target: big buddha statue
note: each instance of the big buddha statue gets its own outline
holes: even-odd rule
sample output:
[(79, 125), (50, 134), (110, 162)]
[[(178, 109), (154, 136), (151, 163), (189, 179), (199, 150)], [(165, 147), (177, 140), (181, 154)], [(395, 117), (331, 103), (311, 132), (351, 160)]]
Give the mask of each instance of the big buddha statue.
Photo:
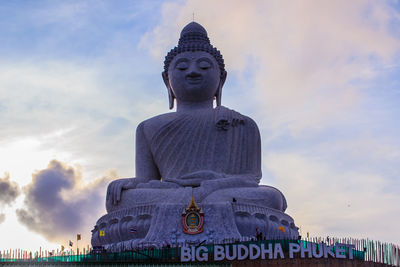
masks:
[[(92, 246), (102, 245), (109, 251), (120, 251), (134, 249), (139, 246), (159, 247), (166, 244), (192, 243), (201, 242), (209, 243), (235, 239), (253, 239), (257, 234), (267, 238), (297, 238), (298, 232), (292, 218), (284, 213), (287, 206), (284, 195), (276, 188), (259, 184), (261, 177), (261, 142), (258, 127), (252, 119), (235, 111), (221, 105), (222, 89), (227, 76), (223, 58), (219, 50), (211, 45), (205, 29), (199, 23), (191, 22), (182, 30), (178, 45), (169, 52), (165, 59), (162, 77), (168, 91), (170, 109), (173, 109), (176, 102), (176, 111), (160, 115), (141, 122), (136, 129), (136, 177), (116, 180), (110, 183), (107, 190), (106, 208), (108, 213), (99, 219), (92, 233)], [(187, 225), (186, 216), (191, 211), (190, 219), (193, 225)]]

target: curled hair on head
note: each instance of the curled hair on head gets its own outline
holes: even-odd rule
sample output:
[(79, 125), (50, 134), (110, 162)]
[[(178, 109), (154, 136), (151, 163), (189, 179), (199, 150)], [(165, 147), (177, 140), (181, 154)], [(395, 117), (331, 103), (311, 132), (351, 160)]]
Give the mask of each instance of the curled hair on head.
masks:
[(196, 45), (188, 47), (186, 46), (180, 47), (176, 47), (171, 50), (167, 55), (165, 58), (164, 65), (164, 71), (167, 76), (168, 76), (168, 71), (170, 64), (175, 56), (181, 53), (186, 52), (192, 52), (201, 51), (206, 52), (210, 54), (214, 57), (217, 62), (220, 69), (221, 77), (222, 78), (225, 72), (225, 66), (223, 58), (221, 54), (220, 55), (220, 51), (210, 45), (209, 46), (197, 45)]
[(168, 69), (170, 64), (174, 57), (180, 53), (187, 52), (192, 52), (201, 51), (206, 52), (210, 54), (214, 57), (217, 62), (220, 69), (221, 77), (222, 78), (226, 75), (225, 66), (223, 58), (219, 50), (211, 45), (205, 29), (199, 24), (195, 22), (191, 22), (182, 30), (180, 38), (177, 46), (175, 47), (166, 55), (164, 63), (164, 73), (165, 77), (168, 77)]

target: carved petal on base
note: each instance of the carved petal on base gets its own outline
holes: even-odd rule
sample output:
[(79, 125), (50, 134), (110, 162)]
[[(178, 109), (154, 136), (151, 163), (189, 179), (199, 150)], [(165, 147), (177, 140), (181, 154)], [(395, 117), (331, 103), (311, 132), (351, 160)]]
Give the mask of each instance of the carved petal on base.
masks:
[(255, 205), (232, 203), (233, 211), (235, 215), (235, 220), (239, 231), (242, 236), (251, 237), (257, 232), (261, 233), (266, 239), (284, 239), (291, 238), (296, 239), (298, 236), (298, 229), (295, 225), (293, 219), (288, 215), (280, 211)]
[(120, 243), (122, 241), (136, 239), (140, 238), (141, 239), (145, 237), (149, 229), (151, 218), (155, 205), (148, 205), (146, 206), (139, 206), (110, 213), (103, 216), (97, 221), (96, 225), (92, 231), (92, 246), (97, 246), (116, 243)]
[[(220, 203), (199, 205), (204, 209), (204, 231), (196, 235), (185, 234), (182, 230), (181, 214), (186, 205), (178, 204), (165, 204), (138, 206), (109, 213), (100, 218), (92, 231), (92, 246), (104, 246), (107, 251), (116, 252), (135, 249), (139, 247), (144, 248), (158, 248), (166, 244), (174, 245), (179, 244), (197, 244), (201, 242), (210, 243), (218, 243), (255, 238), (257, 233), (261, 233), (266, 239), (298, 239), (298, 229), (289, 215), (277, 210), (252, 204), (224, 202)], [(104, 232), (104, 236), (100, 236), (100, 230)]]

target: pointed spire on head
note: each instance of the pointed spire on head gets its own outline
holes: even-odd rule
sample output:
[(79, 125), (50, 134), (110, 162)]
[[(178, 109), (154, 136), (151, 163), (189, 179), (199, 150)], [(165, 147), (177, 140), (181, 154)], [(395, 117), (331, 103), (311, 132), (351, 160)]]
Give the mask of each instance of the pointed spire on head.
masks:
[(208, 38), (206, 30), (199, 24), (195, 22), (191, 22), (183, 28), (181, 32), (180, 37), (178, 44), (178, 47), (182, 47), (187, 46), (187, 47), (206, 46), (211, 46), (209, 38)]
[(207, 32), (204, 27), (199, 24), (198, 23), (193, 21), (184, 27), (181, 32), (178, 46), (182, 44), (184, 44), (188, 42), (200, 42), (202, 41), (209, 45), (211, 44), (207, 35)]

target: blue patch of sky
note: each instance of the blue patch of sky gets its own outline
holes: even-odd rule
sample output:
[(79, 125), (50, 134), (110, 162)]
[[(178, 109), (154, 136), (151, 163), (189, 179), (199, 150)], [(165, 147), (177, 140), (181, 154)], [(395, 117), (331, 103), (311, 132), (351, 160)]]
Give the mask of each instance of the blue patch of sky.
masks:
[[(136, 93), (138, 90), (149, 93), (157, 94), (160, 86), (164, 86), (162, 81), (161, 74), (163, 67), (163, 61), (156, 62), (147, 51), (139, 51), (134, 47), (136, 43), (131, 46), (127, 45), (124, 52), (112, 54), (100, 62), (103, 66), (102, 81), (106, 87), (111, 87), (122, 95), (129, 96)], [(118, 49), (118, 45), (116, 44), (109, 47), (112, 49)], [(115, 86), (117, 81), (124, 81), (119, 86)], [(137, 88), (134, 91), (132, 87)], [(141, 90), (145, 88), (147, 90)]]
[[(144, 32), (154, 26), (159, 20), (161, 1), (130, 1), (104, 2), (96, 1), (92, 2), (70, 1), (61, 2), (57, 1), (10, 2), (0, 3), (0, 34), (2, 38), (0, 48), (3, 52), (2, 57), (30, 57), (36, 55), (44, 58), (65, 57), (78, 57), (88, 58), (100, 56), (110, 41), (116, 35), (125, 32), (128, 39), (133, 43), (137, 43)], [(82, 3), (88, 3), (84, 7)], [(61, 13), (58, 17), (57, 12)]]
[[(282, 135), (279, 140), (271, 145), (263, 146), (263, 151), (270, 153), (280, 153), (302, 157), (312, 162), (324, 164), (338, 173), (357, 173), (367, 175), (377, 175), (388, 181), (396, 182), (399, 174), (398, 165), (398, 158), (390, 160), (384, 156), (382, 156), (380, 151), (374, 151), (374, 147), (368, 149), (369, 143), (363, 143), (357, 144), (358, 140), (358, 136), (349, 137), (344, 132), (342, 136), (333, 134), (331, 136), (321, 135), (318, 136), (319, 141), (307, 140), (309, 141), (295, 140), (287, 136)], [(384, 141), (376, 140), (379, 145), (391, 145)], [(266, 166), (264, 172), (268, 173), (268, 166)], [(356, 146), (352, 147), (352, 142), (356, 142)], [(364, 144), (367, 148), (367, 150), (362, 149)], [(397, 182), (397, 189), (399, 186)], [(377, 147), (378, 150), (381, 148)]]
[[(400, 126), (399, 122), (400, 110), (400, 65), (394, 65), (385, 67), (384, 65), (381, 69), (377, 69), (378, 74), (375, 79), (365, 84), (363, 89), (366, 96), (364, 100), (364, 107), (365, 113), (368, 117), (366, 119), (375, 123), (371, 129), (371, 131), (377, 135), (389, 135), (396, 136), (400, 135)], [(399, 58), (393, 62), (398, 62)]]
[(132, 123), (128, 120), (124, 118), (120, 117), (115, 117), (111, 119), (110, 119), (103, 128), (101, 132), (103, 135), (108, 136), (115, 136), (119, 134), (124, 131), (130, 131), (133, 127)]
[(398, 137), (400, 133), (399, 119), (400, 113), (400, 101), (399, 86), (400, 82), (399, 67), (394, 67), (379, 74), (377, 78), (362, 85), (363, 103), (350, 116), (356, 116), (349, 121), (340, 122), (308, 135), (302, 135), (296, 138), (291, 135), (289, 129), (283, 129), (280, 135), (269, 142), (263, 144), (263, 150), (299, 155), (318, 161), (325, 162), (335, 169), (374, 174), (378, 174), (390, 181), (396, 181), (399, 175), (398, 164), (399, 156), (385, 154), (385, 150), (389, 149), (388, 153), (394, 153), (400, 149), (400, 144)]
[[(345, 119), (321, 130), (295, 138), (290, 133), (290, 129), (281, 129), (281, 134), (270, 142), (262, 144), (264, 151), (270, 151), (301, 155), (309, 158), (326, 162), (333, 168), (344, 170), (381, 175), (386, 179), (395, 183), (397, 189), (389, 189), (394, 192), (399, 188), (398, 178), (399, 172), (398, 166), (399, 156), (385, 154), (384, 150), (392, 148), (392, 152), (388, 151), (387, 153), (394, 153), (400, 149), (400, 142), (398, 138), (400, 134), (400, 66), (395, 64), (400, 60), (398, 55), (394, 56), (392, 65), (385, 65), (372, 54), (370, 60), (371, 66), (375, 67), (376, 76), (372, 79), (358, 78), (353, 79), (350, 84), (360, 88), (361, 102), (355, 109), (350, 111), (353, 118), (349, 120)], [(365, 151), (362, 143), (357, 143), (358, 141), (365, 142)], [(350, 61), (357, 58), (349, 58)], [(354, 141), (355, 147), (351, 146)]]
[[(77, 64), (88, 69), (96, 69), (99, 93), (121, 98), (121, 103), (133, 101), (139, 92), (150, 95), (155, 99), (164, 97), (165, 89), (161, 78), (162, 62), (155, 62), (148, 52), (139, 47), (139, 42), (144, 34), (155, 27), (161, 18), (161, 4), (166, 1), (127, 1), (109, 2), (95, 1), (91, 2), (73, 1), (42, 1), (38, 2), (0, 2), (0, 35), (3, 39), (0, 43), (0, 58), (4, 62), (39, 62), (54, 61)], [(90, 110), (86, 107), (75, 107), (75, 112), (82, 112), (94, 118), (107, 116), (99, 110)]]
[(362, 16), (369, 25), (374, 27), (377, 29), (384, 25), (380, 25), (376, 22), (378, 21), (373, 21), (370, 19), (371, 15), (374, 11), (373, 9), (377, 4), (386, 7), (387, 9), (386, 11), (391, 10), (386, 14), (390, 15), (390, 17), (386, 26), (388, 30), (392, 33), (395, 38), (399, 38), (400, 36), (398, 34), (400, 31), (398, 26), (399, 26), (400, 21), (399, 17), (400, 13), (400, 1), (396, 0), (394, 1), (379, 1), (373, 2), (368, 3), (361, 12)]
[(400, 20), (400, 1), (398, 0), (394, 0), (396, 1), (390, 1), (384, 2), (388, 4), (388, 6), (392, 8), (395, 14), (397, 13), (397, 16), (392, 16), (390, 19), (388, 27), (391, 32), (392, 32), (394, 37), (398, 39), (400, 39), (400, 26), (399, 28)]
[[(258, 64), (258, 60), (254, 56), (250, 55), (246, 58), (246, 62), (242, 72), (233, 71), (229, 72), (229, 66), (225, 66), (228, 74), (223, 90), (222, 104), (234, 109), (244, 114), (257, 114), (257, 105), (254, 104), (258, 101), (255, 97), (255, 83), (257, 72)], [(251, 105), (244, 103), (252, 103)]]

